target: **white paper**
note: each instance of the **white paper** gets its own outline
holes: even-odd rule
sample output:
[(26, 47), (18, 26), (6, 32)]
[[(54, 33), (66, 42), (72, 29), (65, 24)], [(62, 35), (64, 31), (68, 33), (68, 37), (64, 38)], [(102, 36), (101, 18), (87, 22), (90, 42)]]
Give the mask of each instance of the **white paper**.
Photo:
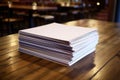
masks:
[(19, 31), (20, 34), (23, 34), (28, 35), (26, 34), (30, 35), (46, 39), (51, 40), (57, 41), (60, 42), (60, 41), (68, 44), (73, 44), (71, 43), (79, 39), (80, 38), (81, 38), (88, 35), (89, 34), (91, 34), (97, 31), (96, 29), (91, 28), (79, 27), (73, 26), (69, 26), (61, 24), (56, 23), (52, 23), (47, 25), (46, 25), (33, 28), (22, 30)]

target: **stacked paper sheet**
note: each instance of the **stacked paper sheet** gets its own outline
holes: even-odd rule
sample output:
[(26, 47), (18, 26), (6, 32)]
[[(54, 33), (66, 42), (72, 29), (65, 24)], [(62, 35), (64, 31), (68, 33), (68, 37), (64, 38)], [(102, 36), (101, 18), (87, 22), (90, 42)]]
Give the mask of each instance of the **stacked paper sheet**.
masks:
[(33, 28), (22, 30), (19, 31), (19, 51), (25, 53), (29, 54), (45, 59), (55, 62), (65, 65), (71, 66), (72, 65), (78, 61), (94, 51), (95, 51), (96, 47), (96, 45), (98, 42), (98, 35), (97, 30), (92, 28), (88, 28), (72, 26), (68, 26), (61, 24), (56, 23), (52, 23), (50, 24)]

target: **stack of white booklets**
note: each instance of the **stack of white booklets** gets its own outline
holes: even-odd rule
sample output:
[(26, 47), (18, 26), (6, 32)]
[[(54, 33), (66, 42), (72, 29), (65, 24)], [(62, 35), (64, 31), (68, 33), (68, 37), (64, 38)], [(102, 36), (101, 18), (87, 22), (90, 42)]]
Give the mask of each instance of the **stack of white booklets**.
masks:
[(69, 26), (62, 24), (56, 23), (52, 23), (50, 24), (49, 24), (32, 28), (28, 29), (20, 30), (19, 33), (19, 51), (25, 53), (32, 55), (48, 60), (65, 65), (71, 66), (72, 65), (81, 59), (95, 51), (97, 43), (98, 43), (98, 33), (96, 29), (90, 28), (81, 27), (75, 26)]

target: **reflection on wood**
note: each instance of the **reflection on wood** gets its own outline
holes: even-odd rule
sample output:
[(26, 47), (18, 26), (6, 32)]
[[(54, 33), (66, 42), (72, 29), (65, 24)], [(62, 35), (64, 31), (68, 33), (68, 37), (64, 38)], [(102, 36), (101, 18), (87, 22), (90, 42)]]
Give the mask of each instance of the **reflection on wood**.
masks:
[[(73, 21), (64, 24), (78, 26), (90, 27), (94, 27), (98, 29), (99, 35), (99, 44), (96, 46), (97, 48), (95, 52), (95, 54), (94, 53), (91, 55), (85, 58), (71, 67), (67, 67), (54, 63), (29, 55), (18, 52), (18, 35), (16, 34), (11, 35), (3, 37), (0, 38), (0, 80), (43, 80), (86, 80), (90, 79), (93, 80), (99, 79), (100, 80), (116, 80), (120, 79), (119, 75), (120, 73), (120, 67), (119, 69), (120, 64), (119, 60), (120, 60), (119, 56), (120, 52), (119, 53), (120, 47), (120, 31), (119, 27), (120, 25), (117, 25), (114, 23), (100, 21), (88, 19), (83, 20)], [(93, 56), (94, 54), (95, 56), (95, 60), (93, 57)]]

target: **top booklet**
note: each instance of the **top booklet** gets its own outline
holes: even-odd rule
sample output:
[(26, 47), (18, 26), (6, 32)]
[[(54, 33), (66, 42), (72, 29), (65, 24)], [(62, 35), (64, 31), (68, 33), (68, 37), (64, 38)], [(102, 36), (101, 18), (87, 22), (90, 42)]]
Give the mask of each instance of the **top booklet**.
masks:
[(34, 38), (46, 40), (44, 41), (50, 41), (59, 43), (69, 45), (71, 45), (78, 41), (80, 39), (86, 37), (91, 34), (95, 34), (97, 33), (97, 29), (92, 28), (88, 28), (75, 26), (69, 26), (62, 24), (57, 23), (53, 23), (45, 25), (32, 28), (28, 29), (20, 30), (19, 33), (21, 35), (29, 36)]

